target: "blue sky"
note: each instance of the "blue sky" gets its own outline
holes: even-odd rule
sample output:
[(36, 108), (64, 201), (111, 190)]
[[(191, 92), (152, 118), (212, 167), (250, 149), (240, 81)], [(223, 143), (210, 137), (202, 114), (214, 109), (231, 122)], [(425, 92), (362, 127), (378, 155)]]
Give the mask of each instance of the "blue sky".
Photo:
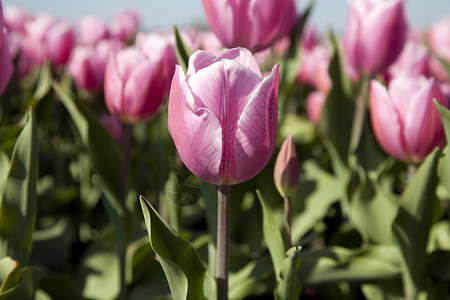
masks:
[[(172, 27), (174, 25), (181, 27), (193, 24), (207, 24), (200, 0), (79, 0), (75, 1), (59, 0), (2, 0), (3, 6), (16, 5), (25, 8), (34, 13), (39, 12), (47, 12), (68, 20), (75, 21), (83, 15), (94, 14), (106, 19), (111, 18), (115, 10), (124, 7), (136, 8), (141, 13), (143, 29), (162, 28)], [(406, 6), (408, 21), (413, 26), (429, 26), (434, 21), (446, 15), (450, 15), (450, 0), (406, 0)], [(325, 30), (330, 24), (337, 33), (343, 32), (346, 23), (347, 9), (347, 2), (343, 0), (317, 0), (311, 21), (321, 30)], [(299, 10), (304, 8), (309, 1), (297, 0)]]

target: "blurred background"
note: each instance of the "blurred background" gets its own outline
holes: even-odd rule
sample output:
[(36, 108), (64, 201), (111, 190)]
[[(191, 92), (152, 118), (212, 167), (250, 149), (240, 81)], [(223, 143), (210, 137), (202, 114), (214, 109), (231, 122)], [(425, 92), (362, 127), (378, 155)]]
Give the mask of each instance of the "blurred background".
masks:
[[(116, 10), (126, 7), (137, 9), (141, 13), (143, 30), (150, 29), (171, 27), (175, 25), (181, 27), (191, 25), (207, 25), (206, 20), (200, 0), (170, 0), (166, 1), (152, 0), (147, 1), (137, 0), (83, 0), (71, 1), (41, 0), (37, 1), (27, 0), (2, 0), (3, 6), (14, 5), (27, 9), (32, 13), (45, 12), (73, 22), (86, 14), (94, 14), (106, 20), (110, 19)], [(414, 27), (427, 27), (433, 22), (450, 13), (450, 0), (406, 0), (407, 16), (410, 23)], [(330, 24), (336, 33), (343, 33), (346, 24), (347, 8), (347, 2), (343, 0), (318, 0), (310, 20), (323, 32)], [(297, 0), (299, 10), (303, 10), (309, 1), (304, 0)]]

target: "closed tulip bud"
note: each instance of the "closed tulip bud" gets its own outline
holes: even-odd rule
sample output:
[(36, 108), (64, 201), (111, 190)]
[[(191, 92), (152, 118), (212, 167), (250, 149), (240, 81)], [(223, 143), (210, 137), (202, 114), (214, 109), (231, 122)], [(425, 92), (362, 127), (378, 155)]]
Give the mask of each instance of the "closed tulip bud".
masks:
[(72, 77), (78, 89), (91, 90), (98, 90), (103, 88), (106, 64), (110, 53), (114, 53), (123, 48), (123, 44), (118, 40), (100, 40), (95, 47), (87, 46), (77, 46), (73, 51), (72, 56), (68, 64), (68, 72)]
[(125, 123), (131, 124), (146, 121), (156, 113), (164, 99), (167, 92), (165, 83), (160, 81), (160, 69), (154, 66), (159, 62), (150, 60), (143, 54), (135, 48), (130, 48), (119, 51), (117, 54), (110, 56), (106, 66), (104, 87), (105, 99), (107, 107), (111, 113)]
[(381, 83), (373, 80), (370, 87), (370, 111), (373, 130), (378, 141), (387, 153), (407, 163), (420, 163), (436, 146), (440, 146), (444, 140), (444, 133), (442, 123), (438, 112), (432, 100), (435, 99), (445, 106), (448, 106), (447, 101), (443, 96), (437, 84), (433, 78), (426, 79), (424, 76), (416, 78), (396, 78), (390, 82), (388, 91)]
[(265, 0), (261, 1), (253, 0), (202, 0), (202, 2), (210, 28), (214, 32), (225, 47), (235, 47), (240, 46), (245, 47), (254, 52), (257, 52), (270, 46), (273, 42), (281, 37), (290, 33), (295, 25), (296, 21), (296, 6), (294, 0)]
[(311, 121), (313, 123), (317, 125), (319, 124), (322, 111), (327, 95), (322, 92), (318, 91), (315, 91), (310, 93), (307, 98), (307, 106), (306, 108), (308, 117)]
[(297, 189), (300, 181), (300, 165), (299, 163), (294, 140), (292, 136), (288, 136), (284, 141), (277, 156), (274, 168), (274, 182), (277, 189), (282, 197), (289, 197), (293, 195)]
[(58, 20), (48, 15), (41, 15), (26, 24), (26, 36), (24, 42), (24, 51), (29, 59), (31, 64), (40, 66), (48, 59), (54, 67), (65, 64), (69, 59), (74, 43), (74, 34), (72, 25), (68, 22)]
[(115, 14), (114, 18), (108, 26), (109, 38), (116, 38), (122, 40), (120, 41), (128, 42), (132, 39), (139, 30), (140, 16), (139, 12), (131, 9), (122, 9)]
[(235, 48), (223, 52), (218, 58), (204, 51), (197, 51), (190, 58), (186, 76), (181, 67), (177, 66), (173, 79), (169, 98), (168, 117), (168, 127), (182, 161), (194, 174), (203, 180), (219, 185), (230, 185), (246, 181), (257, 175), (269, 161), (274, 149), (276, 138), (278, 115), (278, 91), (279, 79), (278, 64), (274, 67), (270, 75), (264, 78), (255, 59), (247, 49)]
[(396, 60), (404, 45), (408, 28), (404, 12), (404, 0), (391, 0), (387, 1), (379, 0), (349, 0), (349, 13), (347, 25), (344, 37), (344, 44), (345, 54), (349, 63), (360, 73), (374, 75), (379, 73), (385, 71), (388, 66)]

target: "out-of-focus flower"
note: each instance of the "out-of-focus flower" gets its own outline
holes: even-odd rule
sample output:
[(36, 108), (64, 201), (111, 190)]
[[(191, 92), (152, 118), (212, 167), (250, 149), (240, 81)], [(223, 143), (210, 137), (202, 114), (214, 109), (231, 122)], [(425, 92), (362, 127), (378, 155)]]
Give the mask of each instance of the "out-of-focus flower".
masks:
[(109, 111), (123, 122), (131, 124), (147, 120), (157, 112), (167, 93), (167, 86), (165, 80), (161, 80), (161, 71), (159, 67), (159, 61), (153, 61), (149, 59), (136, 48), (126, 48), (110, 56), (106, 66), (104, 86), (105, 100)]
[(101, 40), (94, 46), (78, 46), (73, 50), (71, 58), (68, 64), (68, 71), (74, 80), (77, 88), (87, 90), (97, 90), (103, 88), (106, 63), (110, 54), (119, 51), (124, 46), (120, 40)]
[(122, 9), (116, 13), (113, 20), (109, 23), (108, 27), (109, 37), (112, 38), (116, 38), (121, 40), (125, 42), (129, 42), (135, 35), (139, 31), (140, 18), (140, 14), (136, 10), (128, 9)]
[(5, 6), (3, 13), (3, 25), (7, 30), (9, 32), (16, 32), (25, 33), (25, 27), (27, 23), (32, 20), (31, 15), (25, 10), (17, 6)]
[(3, 93), (7, 86), (12, 75), (14, 69), (11, 60), (8, 45), (8, 41), (6, 33), (3, 32), (3, 13), (2, 4), (0, 0), (0, 70), (1, 68), (0, 77), (0, 95)]
[(327, 95), (322, 92), (318, 91), (314, 91), (309, 94), (307, 98), (307, 105), (306, 109), (308, 117), (315, 125), (319, 124), (322, 111)]
[(426, 47), (423, 43), (412, 40), (409, 40), (406, 44), (398, 58), (388, 69), (388, 75), (390, 78), (401, 77), (414, 77), (422, 75), (427, 76), (429, 75), (428, 66), (428, 62), (430, 58), (429, 53)]
[(305, 48), (302, 52), (300, 69), (299, 73), (298, 78), (299, 83), (304, 84), (310, 85), (314, 87), (318, 90), (326, 94), (331, 90), (332, 82), (328, 72), (328, 69), (330, 58), (329, 50), (325, 46), (321, 45), (317, 45), (317, 46), (310, 50)]
[(379, 81), (371, 81), (370, 92), (370, 111), (373, 130), (378, 141), (387, 153), (407, 163), (420, 163), (436, 146), (440, 146), (444, 140), (444, 133), (441, 120), (433, 101), (435, 99), (444, 105), (448, 106), (447, 100), (443, 96), (438, 85), (433, 78), (426, 79), (424, 76), (415, 78), (395, 78), (390, 82), (388, 91)]
[(279, 71), (276, 65), (269, 76), (263, 78), (257, 62), (248, 50), (243, 48), (235, 48), (224, 52), (218, 58), (204, 51), (197, 51), (190, 58), (186, 76), (180, 66), (176, 67), (169, 98), (168, 119), (168, 127), (182, 161), (198, 177), (211, 183), (225, 185), (235, 184), (249, 180), (259, 173), (269, 161), (275, 146), (277, 127)]
[(74, 33), (72, 25), (69, 22), (61, 21), (49, 15), (41, 15), (26, 24), (26, 36), (24, 42), (23, 49), (24, 53), (30, 61), (30, 64), (40, 66), (48, 59), (51, 63), (54, 68), (55, 67), (65, 64), (69, 59), (74, 43)]
[(89, 46), (94, 45), (101, 40), (108, 38), (108, 32), (107, 23), (103, 20), (96, 16), (92, 15), (88, 15), (83, 17), (78, 21), (77, 26), (77, 43), (80, 45)]
[(386, 1), (380, 0), (349, 0), (349, 15), (346, 30), (344, 36), (344, 44), (345, 54), (349, 63), (355, 69), (360, 73), (373, 75), (385, 71), (388, 66), (396, 60), (404, 45), (408, 28), (404, 12), (404, 0), (390, 0)]
[(317, 31), (316, 27), (312, 26), (311, 24), (307, 23), (304, 28), (302, 34), (301, 39), (301, 43), (302, 47), (308, 50), (312, 50), (317, 44), (318, 42)]
[(125, 131), (122, 124), (115, 116), (111, 115), (104, 115), (100, 117), (100, 121), (101, 123), (106, 129), (107, 130), (114, 141), (119, 144), (123, 144), (124, 143), (125, 135)]
[[(447, 16), (434, 23), (430, 29), (428, 33), (428, 40), (431, 50), (441, 59), (445, 60), (450, 64), (450, 16)], [(445, 68), (440, 61), (436, 57), (432, 56), (429, 62), (430, 71), (432, 75), (442, 82), (446, 82), (450, 83), (450, 76)]]
[(292, 136), (288, 136), (284, 141), (277, 156), (275, 163), (273, 177), (274, 175), (274, 182), (277, 189), (282, 197), (289, 197), (293, 195), (297, 189), (300, 181), (300, 166), (295, 146), (294, 140)]
[(285, 35), (290, 33), (296, 22), (296, 6), (294, 0), (264, 0), (260, 1), (254, 0), (225, 0), (221, 1), (211, 0), (202, 0), (203, 7), (210, 27), (225, 47), (229, 48), (239, 46), (246, 47), (255, 53), (266, 48), (271, 45), (274, 41)]

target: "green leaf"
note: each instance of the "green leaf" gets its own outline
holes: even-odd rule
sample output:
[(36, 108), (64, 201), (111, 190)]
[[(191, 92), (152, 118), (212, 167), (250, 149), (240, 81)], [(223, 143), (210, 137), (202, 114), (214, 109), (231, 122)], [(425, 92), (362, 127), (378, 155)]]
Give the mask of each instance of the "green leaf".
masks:
[(124, 214), (123, 209), (120, 203), (120, 180), (121, 168), (120, 163), (122, 160), (118, 150), (111, 138), (109, 134), (100, 122), (98, 117), (85, 105), (73, 95), (67, 87), (53, 81), (53, 87), (73, 120), (78, 130), (84, 145), (88, 152), (95, 170), (100, 175), (93, 178), (105, 194), (105, 206), (108, 216), (115, 227), (117, 241), (117, 245), (120, 251), (125, 251), (125, 231), (124, 233), (122, 218)]
[(280, 279), (277, 283), (275, 294), (275, 299), (280, 300), (295, 300), (299, 299), (301, 289), (299, 279), (298, 281), (297, 272), (300, 266), (299, 255), (301, 247), (294, 247), (288, 250), (286, 259), (283, 262), (281, 266), (281, 274)]
[(417, 171), (407, 188), (402, 195), (399, 211), (392, 226), (394, 240), (400, 249), (402, 254), (403, 270), (403, 276), (405, 287), (406, 297), (415, 297), (421, 288), (424, 281), (423, 267), (430, 230), (432, 225), (434, 206), (434, 201), (436, 201), (435, 192), (438, 181), (436, 169), (440, 152), (436, 149), (426, 158)]
[(178, 63), (183, 69), (186, 73), (188, 66), (189, 59), (191, 55), (192, 54), (190, 50), (184, 42), (179, 32), (178, 28), (174, 25), (174, 33), (176, 45), (175, 46), (176, 55), (178, 60)]
[(1, 191), (3, 183), (6, 177), (9, 166), (9, 157), (2, 151), (0, 151), (0, 191)]
[(444, 155), (440, 160), (438, 168), (438, 172), (441, 183), (445, 186), (446, 190), (450, 193), (450, 156), (449, 152), (450, 134), (450, 110), (449, 110), (434, 99), (434, 102), (440, 114), (444, 128), (447, 142), (447, 145), (444, 150)]
[(0, 260), (0, 295), (10, 289), (15, 287), (20, 281), (20, 270), (19, 263), (9, 257), (6, 257)]
[(300, 252), (300, 260), (302, 264), (298, 271), (299, 281), (304, 285), (317, 285), (335, 283), (339, 283), (343, 281), (356, 282), (370, 282), (376, 280), (387, 280), (400, 279), (401, 274), (400, 257), (399, 253), (396, 247), (392, 246), (372, 246), (365, 250), (350, 250), (346, 248), (338, 247), (330, 247), (318, 250), (304, 251)]
[(0, 292), (0, 300), (34, 300), (38, 297), (35, 297), (38, 287), (40, 279), (41, 273), (39, 269), (32, 267), (26, 267), (21, 269), (20, 274), (20, 282), (12, 288), (4, 292)]
[(285, 254), (286, 250), (285, 248), (283, 239), (278, 224), (275, 214), (264, 198), (259, 190), (256, 191), (259, 200), (261, 204), (263, 213), (263, 230), (264, 238), (268, 248), (273, 264), (277, 280), (278, 281), (280, 277), (281, 266), (285, 258)]
[(320, 128), (322, 132), (330, 141), (333, 145), (342, 161), (346, 162), (348, 158), (352, 128), (353, 124), (354, 104), (352, 100), (350, 81), (345, 73), (342, 61), (342, 55), (337, 41), (334, 35), (330, 32), (330, 41), (333, 51), (328, 70), (333, 83), (332, 87), (328, 95), (323, 108), (320, 121)]
[(182, 238), (171, 229), (159, 215), (148, 201), (141, 196), (140, 201), (151, 245), (154, 252), (155, 252), (167, 278), (172, 294), (175, 300), (182, 299), (204, 299), (203, 290), (203, 286), (206, 270), (195, 248), (187, 241)]
[(50, 62), (48, 61), (40, 68), (39, 75), (39, 76), (36, 89), (33, 95), (32, 100), (33, 102), (37, 102), (46, 96), (49, 92), (51, 88), (52, 75), (52, 71)]
[(3, 184), (0, 196), (0, 257), (4, 257), (9, 256), (20, 263), (23, 266), (27, 264), (32, 244), (32, 235), (34, 230), (36, 214), (36, 183), (38, 159), (38, 145), (36, 124), (34, 114), (31, 108), (30, 109), (27, 122), (17, 140), (13, 151), (6, 177)]

